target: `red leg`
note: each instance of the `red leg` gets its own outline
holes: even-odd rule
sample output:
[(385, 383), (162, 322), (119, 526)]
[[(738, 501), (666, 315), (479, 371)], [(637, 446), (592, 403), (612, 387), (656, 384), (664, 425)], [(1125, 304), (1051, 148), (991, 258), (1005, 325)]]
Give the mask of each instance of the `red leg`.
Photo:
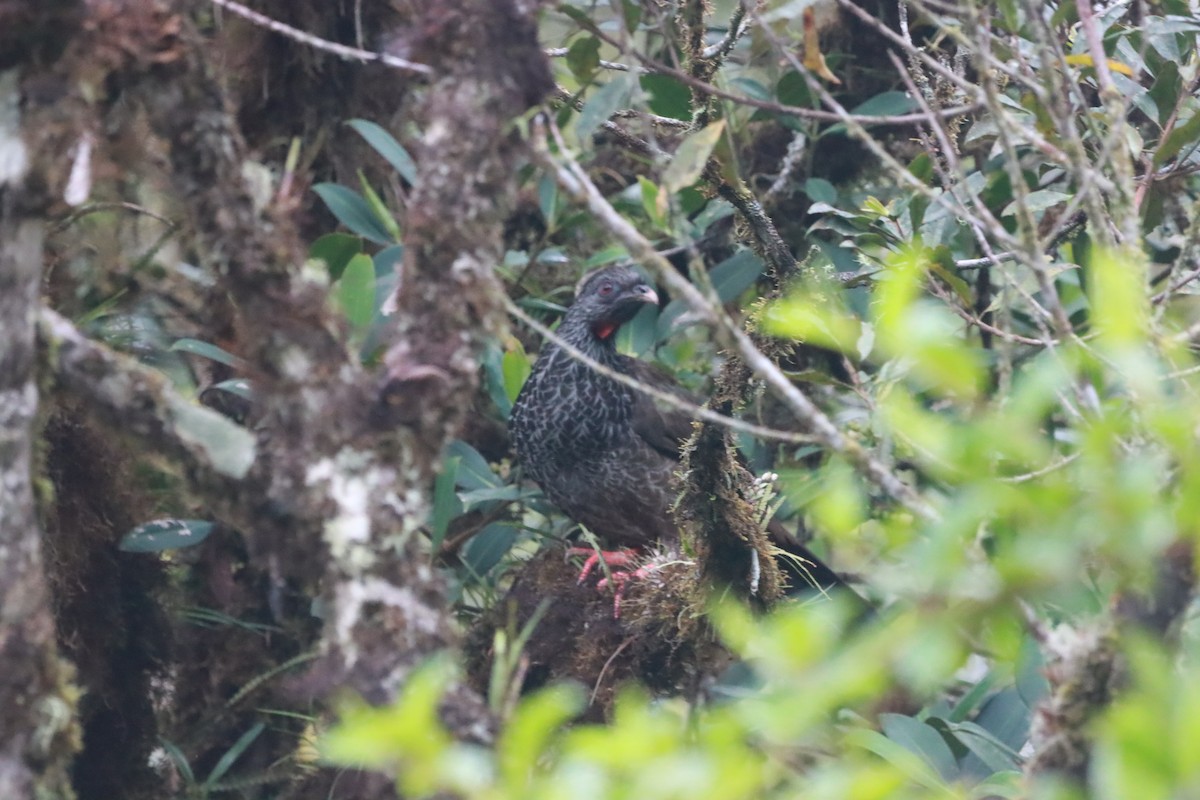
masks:
[(577, 579), (577, 583), (583, 583), (601, 560), (612, 570), (616, 568), (629, 566), (637, 556), (636, 551), (626, 549), (615, 551), (598, 551), (587, 548), (569, 548), (566, 555), (582, 555), (588, 557)]
[(615, 586), (613, 608), (613, 619), (620, 618), (621, 603), (625, 589), (629, 582), (646, 577), (659, 567), (647, 565), (631, 571), (611, 572), (609, 578), (601, 579), (597, 584), (597, 588), (602, 590), (610, 584)]

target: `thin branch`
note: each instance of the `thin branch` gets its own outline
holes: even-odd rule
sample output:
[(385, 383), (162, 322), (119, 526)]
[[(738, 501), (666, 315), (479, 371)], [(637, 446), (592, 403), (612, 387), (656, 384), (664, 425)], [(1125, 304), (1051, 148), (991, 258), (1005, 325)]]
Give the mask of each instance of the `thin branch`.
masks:
[(123, 210), (146, 216), (159, 221), (172, 230), (178, 228), (178, 223), (171, 219), (144, 207), (130, 202), (95, 202), (74, 209), (60, 219), (56, 220), (50, 230), (51, 234), (61, 232), (78, 220), (91, 214), (114, 210)]
[(727, 33), (720, 42), (705, 48), (702, 55), (706, 59), (714, 59), (719, 62), (725, 59), (748, 29), (744, 19), (746, 15), (744, 2), (738, 2), (733, 9)]
[(1200, 277), (1200, 268), (1196, 268), (1188, 271), (1172, 282), (1168, 288), (1154, 295), (1151, 299), (1152, 305), (1159, 305), (1171, 298), (1180, 290)]
[(1038, 347), (1053, 347), (1059, 343), (1055, 340), (1035, 339), (1010, 332), (989, 324), (955, 302), (956, 295), (943, 289), (935, 283), (930, 283), (931, 291), (945, 302), (952, 312), (971, 325), (1007, 341)]
[(267, 29), (291, 39), (319, 50), (331, 53), (344, 59), (367, 63), (378, 62), (394, 68), (414, 72), (431, 77), (435, 73), (431, 67), (396, 57), (389, 54), (369, 51), (344, 45), (321, 38), (273, 19), (232, 0), (210, 0), (213, 4)]
[(1092, 65), (1096, 73), (1097, 79), (1101, 92), (1106, 98), (1114, 96), (1118, 93), (1111, 74), (1092, 6), (1091, 0), (1076, 0), (1075, 5), (1079, 17), (1080, 25), (1092, 59)]
[[(599, 66), (603, 69), (627, 72), (632, 69), (626, 64), (604, 60), (599, 60)], [(545, 55), (550, 58), (558, 58), (567, 56), (570, 48), (548, 48), (544, 50)], [(640, 68), (634, 71), (642, 72), (644, 70)]]
[(534, 319), (510, 299), (505, 297), (506, 309), (545, 339), (559, 347), (571, 357), (579, 361), (598, 373), (666, 405), (686, 413), (696, 419), (765, 439), (796, 444), (813, 444), (814, 438), (809, 435), (765, 427), (720, 414), (710, 409), (688, 401), (677, 395), (640, 381), (633, 377), (612, 369), (598, 362)]
[(1074, 452), (1063, 457), (1039, 469), (1018, 475), (1004, 476), (998, 479), (1007, 483), (1021, 483), (1030, 481), (1054, 472), (1066, 467), (1078, 459), (1082, 453)]
[(983, 267), (988, 267), (997, 266), (1006, 261), (1016, 260), (1018, 256), (1014, 253), (1010, 252), (1001, 252), (990, 256), (968, 259), (955, 260), (955, 268), (961, 270), (977, 269)]

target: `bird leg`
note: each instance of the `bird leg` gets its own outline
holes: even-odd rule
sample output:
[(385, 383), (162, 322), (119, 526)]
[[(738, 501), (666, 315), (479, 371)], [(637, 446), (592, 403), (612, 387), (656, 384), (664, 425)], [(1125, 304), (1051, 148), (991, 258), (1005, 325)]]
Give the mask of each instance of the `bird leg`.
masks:
[(613, 618), (617, 620), (620, 616), (621, 603), (626, 586), (629, 582), (643, 578), (658, 569), (659, 565), (645, 565), (635, 570), (627, 571), (617, 571), (611, 572), (609, 577), (601, 580), (597, 583), (597, 588), (603, 590), (611, 583), (615, 588), (613, 604)]
[(630, 567), (639, 555), (637, 551), (626, 549), (615, 551), (597, 551), (586, 548), (570, 548), (567, 555), (586, 555), (587, 559), (576, 583), (583, 583), (599, 562), (603, 561), (609, 569), (607, 577), (601, 579), (597, 584), (598, 589), (603, 590), (610, 585), (614, 587), (613, 614), (614, 619), (619, 618), (622, 598), (627, 584), (632, 581), (643, 578), (656, 570), (657, 566), (643, 566), (636, 569), (617, 570), (616, 567)]
[(610, 570), (616, 568), (629, 566), (637, 556), (636, 551), (625, 549), (613, 551), (595, 550), (588, 548), (576, 548), (567, 549), (567, 556), (577, 555), (588, 556), (577, 579), (577, 583), (582, 584), (602, 560)]

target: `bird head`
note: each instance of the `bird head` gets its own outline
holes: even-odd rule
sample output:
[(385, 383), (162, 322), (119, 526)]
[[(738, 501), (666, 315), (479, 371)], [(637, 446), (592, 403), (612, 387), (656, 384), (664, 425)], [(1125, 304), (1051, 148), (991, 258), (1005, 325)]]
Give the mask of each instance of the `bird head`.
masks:
[(614, 266), (595, 271), (584, 277), (577, 289), (575, 302), (568, 312), (568, 320), (583, 324), (601, 341), (609, 340), (619, 327), (633, 318), (642, 306), (658, 304), (658, 295), (644, 277), (630, 267)]

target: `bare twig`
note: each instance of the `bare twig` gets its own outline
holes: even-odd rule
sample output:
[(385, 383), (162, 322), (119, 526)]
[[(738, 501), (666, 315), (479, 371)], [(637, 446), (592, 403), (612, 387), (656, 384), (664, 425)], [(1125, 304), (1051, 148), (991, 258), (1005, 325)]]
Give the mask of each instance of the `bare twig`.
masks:
[[(599, 60), (599, 66), (603, 69), (626, 72), (630, 71), (630, 67), (626, 64), (604, 60)], [(547, 57), (554, 58), (559, 58), (564, 57), (569, 53), (569, 48), (564, 47), (562, 48), (548, 48), (544, 51)], [(638, 69), (639, 72), (644, 70)]]
[(1023, 474), (1001, 477), (1000, 480), (1007, 483), (1021, 483), (1030, 481), (1064, 468), (1077, 460), (1080, 456), (1080, 452), (1074, 452), (1063, 457), (1041, 468)]
[(405, 70), (429, 76), (434, 74), (431, 67), (396, 57), (389, 54), (369, 51), (344, 45), (321, 38), (271, 18), (232, 0), (210, 0), (213, 4), (244, 18), (260, 26), (298, 42), (335, 55), (347, 60), (353, 60), (367, 63), (378, 62), (393, 68)]
[(706, 59), (724, 60), (749, 27), (745, 24), (745, 7), (744, 2), (738, 2), (734, 7), (726, 35), (718, 42), (704, 49), (702, 56)]
[(57, 233), (65, 229), (84, 216), (111, 210), (124, 210), (149, 217), (162, 223), (172, 230), (178, 227), (177, 223), (173, 220), (132, 202), (95, 202), (76, 208), (55, 222), (51, 228), (50, 233)]
[(1081, 26), (1092, 60), (1092, 65), (1096, 73), (1098, 83), (1103, 95), (1107, 97), (1111, 97), (1118, 93), (1113, 80), (1101, 39), (1101, 34), (1096, 21), (1091, 0), (1076, 0), (1075, 4)]
[(684, 412), (695, 418), (765, 439), (798, 444), (811, 444), (814, 440), (812, 436), (804, 434), (765, 427), (717, 413), (708, 408), (692, 403), (677, 395), (640, 381), (628, 375), (616, 371), (598, 362), (534, 319), (510, 299), (506, 298), (506, 307), (510, 314), (519, 319), (548, 341), (559, 347), (570, 356), (597, 372), (673, 408)]

